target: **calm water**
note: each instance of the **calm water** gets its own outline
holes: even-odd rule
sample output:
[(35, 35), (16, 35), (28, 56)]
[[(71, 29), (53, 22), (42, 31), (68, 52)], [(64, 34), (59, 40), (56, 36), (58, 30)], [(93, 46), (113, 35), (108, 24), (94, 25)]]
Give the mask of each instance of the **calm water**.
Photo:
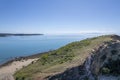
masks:
[(41, 36), (32, 36), (16, 37), (0, 37), (0, 63), (2, 63), (6, 61), (15, 57), (21, 56), (25, 56), (34, 54), (42, 52), (45, 52), (50, 50), (54, 50), (60, 48), (60, 47), (65, 45), (69, 43), (74, 41), (78, 41), (89, 37), (96, 36), (94, 35), (58, 35), (60, 36), (56, 35), (43, 35)]

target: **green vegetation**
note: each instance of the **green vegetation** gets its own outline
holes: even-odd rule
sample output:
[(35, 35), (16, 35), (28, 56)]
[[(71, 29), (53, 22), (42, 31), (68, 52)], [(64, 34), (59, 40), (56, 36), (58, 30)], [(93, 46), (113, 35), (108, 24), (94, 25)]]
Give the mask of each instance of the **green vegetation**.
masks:
[(102, 74), (109, 74), (110, 73), (110, 69), (104, 67), (103, 69), (102, 67)]
[(39, 77), (44, 77), (48, 76), (53, 73), (57, 72), (61, 72), (67, 69), (68, 68), (73, 66), (82, 64), (86, 58), (93, 49), (94, 48), (95, 48), (104, 42), (107, 42), (112, 40), (113, 39), (109, 36), (99, 36), (101, 37), (89, 38), (84, 40), (71, 43), (65, 46), (53, 51), (51, 51), (47, 53), (40, 55), (39, 60), (36, 62), (32, 63), (26, 67), (23, 68), (15, 73), (14, 76), (16, 79), (17, 80), (33, 80)]
[(115, 60), (115, 61), (111, 59), (112, 60), (108, 60), (110, 61), (104, 65), (102, 70), (102, 74), (109, 74), (116, 75), (120, 75), (120, 69), (119, 71), (120, 66), (119, 68), (120, 64), (120, 60), (119, 59)]

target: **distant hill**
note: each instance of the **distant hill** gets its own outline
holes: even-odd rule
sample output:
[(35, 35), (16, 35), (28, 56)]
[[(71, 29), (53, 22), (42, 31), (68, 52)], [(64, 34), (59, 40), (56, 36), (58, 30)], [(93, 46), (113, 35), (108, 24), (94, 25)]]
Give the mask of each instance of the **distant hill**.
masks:
[(116, 35), (104, 35), (106, 36), (102, 36), (91, 38), (86, 39), (81, 41), (73, 42), (54, 51), (51, 51), (47, 53), (39, 55), (39, 59), (37, 62), (33, 62), (29, 65), (26, 67), (24, 67), (20, 70), (15, 73), (14, 76), (16, 79), (17, 80), (119, 80), (120, 76), (120, 37)]
[(40, 35), (44, 35), (42, 34), (31, 34), (19, 33), (21, 34), (14, 33), (16, 34), (12, 33), (0, 33), (0, 37), (4, 37), (13, 36), (31, 36)]

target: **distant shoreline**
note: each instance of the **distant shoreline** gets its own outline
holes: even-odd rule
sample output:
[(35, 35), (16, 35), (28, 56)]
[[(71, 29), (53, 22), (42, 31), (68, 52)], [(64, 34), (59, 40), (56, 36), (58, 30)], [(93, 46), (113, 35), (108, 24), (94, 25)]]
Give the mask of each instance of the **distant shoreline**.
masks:
[(16, 33), (14, 34), (12, 33), (0, 33), (0, 37), (4, 37), (15, 36), (35, 36), (44, 35), (42, 34), (31, 34), (19, 33), (20, 34)]

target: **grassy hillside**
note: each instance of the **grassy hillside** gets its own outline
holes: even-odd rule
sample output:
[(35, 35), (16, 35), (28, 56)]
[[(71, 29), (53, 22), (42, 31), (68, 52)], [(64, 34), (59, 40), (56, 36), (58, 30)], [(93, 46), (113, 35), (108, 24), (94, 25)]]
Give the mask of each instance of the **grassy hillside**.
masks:
[(64, 71), (69, 68), (82, 64), (85, 60), (91, 51), (96, 48), (101, 44), (104, 42), (107, 42), (112, 40), (112, 37), (109, 35), (105, 36), (102, 36), (93, 38), (89, 38), (81, 41), (73, 42), (56, 50), (48, 52), (48, 53), (40, 55), (39, 58), (40, 59), (36, 62), (33, 62), (29, 65), (26, 67), (24, 67), (20, 70), (15, 73), (14, 76), (16, 79), (17, 80), (35, 80), (44, 78), (50, 75), (53, 75)]

